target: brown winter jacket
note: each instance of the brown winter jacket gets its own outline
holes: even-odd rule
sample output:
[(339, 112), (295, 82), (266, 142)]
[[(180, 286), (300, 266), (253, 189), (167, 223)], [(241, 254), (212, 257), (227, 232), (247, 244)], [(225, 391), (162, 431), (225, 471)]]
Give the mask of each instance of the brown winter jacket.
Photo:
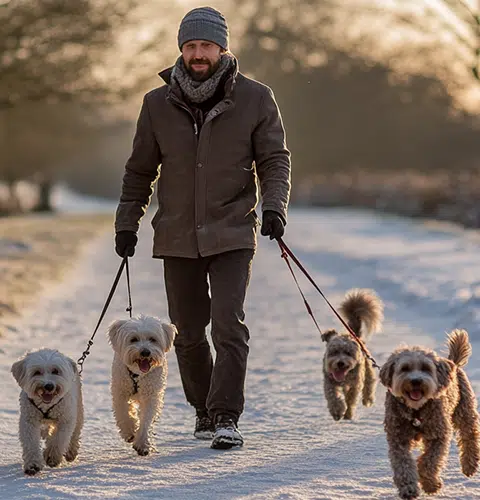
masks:
[(149, 203), (155, 181), (158, 177), (158, 209), (152, 221), (154, 232), (153, 257), (172, 256), (194, 258), (242, 248), (256, 248), (256, 231), (259, 221), (255, 210), (258, 200), (256, 181), (257, 175), (260, 182), (263, 210), (273, 210), (281, 214), (286, 222), (290, 188), (290, 154), (286, 147), (284, 130), (280, 114), (272, 92), (268, 87), (235, 71), (225, 84), (225, 97), (209, 112), (199, 133), (191, 111), (180, 94), (169, 85), (171, 72), (171, 67), (159, 74), (167, 84), (146, 94), (137, 124), (132, 153), (126, 164), (120, 201), (116, 214), (115, 229), (136, 231)]

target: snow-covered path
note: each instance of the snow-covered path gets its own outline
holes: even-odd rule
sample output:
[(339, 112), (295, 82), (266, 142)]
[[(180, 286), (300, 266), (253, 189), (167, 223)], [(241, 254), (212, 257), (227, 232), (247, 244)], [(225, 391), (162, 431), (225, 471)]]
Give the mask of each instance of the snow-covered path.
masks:
[[(77, 359), (93, 330), (119, 264), (112, 248), (112, 236), (106, 233), (88, 247), (83, 258), (60, 285), (53, 287), (20, 322), (18, 332), (0, 340), (0, 377), (3, 381), (0, 396), (0, 490), (2, 499), (74, 498), (257, 499), (396, 499), (382, 426), (384, 389), (379, 385), (376, 405), (369, 409), (360, 407), (356, 421), (336, 423), (329, 416), (323, 395), (321, 363), (323, 346), (275, 243), (261, 239), (247, 302), (247, 320), (251, 333), (246, 409), (240, 423), (246, 442), (242, 450), (216, 451), (192, 437), (194, 412), (185, 402), (174, 353), (169, 353), (169, 374), (164, 413), (157, 425), (157, 454), (141, 458), (119, 438), (112, 418), (109, 389), (111, 350), (105, 337), (105, 326), (114, 318), (126, 316), (126, 292), (123, 279), (85, 364), (83, 380), (86, 418), (79, 460), (58, 469), (46, 469), (35, 478), (24, 477), (21, 467), (21, 452), (17, 434), (19, 389), (9, 371), (13, 361), (27, 349), (52, 346)], [(458, 326), (469, 330), (475, 351), (466, 369), (480, 398), (480, 235), (455, 229), (427, 226), (412, 221), (344, 210), (291, 210), (286, 240), (335, 305), (350, 287), (374, 287), (386, 304), (385, 330), (370, 341), (372, 353), (381, 364), (399, 342), (419, 343), (442, 350), (446, 331)], [(161, 261), (151, 259), (150, 213), (145, 219), (136, 256), (131, 263), (134, 311), (166, 317)], [(445, 489), (435, 499), (480, 499), (480, 476), (469, 480), (460, 474), (456, 446), (453, 445), (445, 477)], [(319, 295), (301, 279), (322, 328), (339, 325)]]

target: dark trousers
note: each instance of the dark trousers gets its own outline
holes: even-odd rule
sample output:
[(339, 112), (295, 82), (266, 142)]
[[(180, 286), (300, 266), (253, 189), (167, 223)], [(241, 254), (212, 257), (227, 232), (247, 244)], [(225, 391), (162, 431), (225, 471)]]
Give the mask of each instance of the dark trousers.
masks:
[[(250, 249), (241, 249), (206, 257), (194, 259), (171, 257), (164, 257), (164, 274), (170, 319), (177, 327), (178, 333), (174, 344), (183, 386), (187, 401), (198, 410), (207, 410), (212, 418), (220, 414), (226, 414), (237, 420), (243, 411), (244, 405), (244, 389), (247, 365), (249, 332), (244, 322), (244, 303), (251, 272), (254, 251)], [(211, 333), (217, 359), (213, 362), (210, 346), (206, 337), (206, 326), (212, 321)]]

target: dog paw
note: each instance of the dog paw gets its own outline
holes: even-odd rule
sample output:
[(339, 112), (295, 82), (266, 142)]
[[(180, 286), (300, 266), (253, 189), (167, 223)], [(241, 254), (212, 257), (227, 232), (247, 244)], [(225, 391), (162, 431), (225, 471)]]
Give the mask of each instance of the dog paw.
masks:
[(29, 464), (24, 466), (24, 473), (30, 476), (36, 475), (37, 473), (41, 471), (43, 467), (41, 465), (37, 464), (33, 463), (35, 464)]
[(367, 399), (362, 400), (363, 407), (364, 406), (368, 408), (373, 406), (375, 402), (374, 399), (367, 398), (369, 399)]
[(343, 408), (339, 409), (333, 409), (330, 411), (331, 415), (335, 421), (339, 421), (339, 420), (343, 419), (346, 412), (346, 408)]
[(140, 456), (145, 456), (149, 455), (151, 450), (149, 445), (134, 445), (133, 448), (138, 454)]
[(55, 467), (59, 466), (62, 460), (62, 454), (58, 453), (58, 450), (49, 448), (46, 448), (44, 452), (44, 459), (46, 463), (49, 467)]
[(404, 500), (411, 500), (419, 497), (420, 493), (420, 492), (419, 488), (417, 484), (413, 483), (414, 484), (409, 484), (401, 486), (399, 489), (399, 496)]
[(78, 455), (78, 450), (68, 450), (66, 454), (65, 453), (65, 458), (67, 462), (71, 462), (75, 460)]
[(432, 494), (436, 493), (443, 488), (443, 483), (441, 479), (435, 478), (420, 478), (421, 485), (424, 492), (428, 494)]
[(329, 403), (329, 411), (332, 417), (335, 421), (338, 421), (342, 419), (347, 411), (347, 407), (346, 403), (342, 400), (336, 400), (333, 402)]
[(353, 420), (355, 416), (355, 414), (353, 410), (351, 411), (347, 410), (343, 418), (345, 420)]
[(473, 461), (471, 462), (466, 462), (462, 463), (462, 473), (467, 477), (471, 477), (477, 472), (479, 465), (479, 464)]
[(128, 443), (132, 443), (134, 441), (135, 437), (135, 433), (133, 430), (131, 431), (124, 432), (120, 431), (120, 435), (123, 440)]

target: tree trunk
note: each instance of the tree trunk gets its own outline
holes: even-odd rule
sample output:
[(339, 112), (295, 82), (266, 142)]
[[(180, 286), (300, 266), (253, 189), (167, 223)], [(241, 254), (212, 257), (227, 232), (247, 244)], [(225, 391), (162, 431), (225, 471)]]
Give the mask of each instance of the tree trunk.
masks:
[(54, 210), (51, 201), (51, 196), (54, 185), (54, 183), (51, 179), (47, 178), (42, 178), (38, 183), (38, 201), (36, 206), (34, 207), (34, 211), (39, 212), (53, 212)]
[(17, 193), (17, 182), (8, 180), (7, 182), (8, 196), (6, 210), (7, 213), (12, 214), (16, 214), (22, 212), (23, 208)]

